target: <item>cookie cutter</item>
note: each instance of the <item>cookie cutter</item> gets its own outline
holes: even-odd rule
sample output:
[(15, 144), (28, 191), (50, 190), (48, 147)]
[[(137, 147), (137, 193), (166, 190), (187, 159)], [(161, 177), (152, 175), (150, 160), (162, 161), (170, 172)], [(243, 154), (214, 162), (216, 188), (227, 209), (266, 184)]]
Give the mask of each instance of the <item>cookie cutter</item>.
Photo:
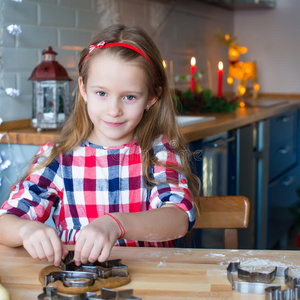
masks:
[(265, 299), (268, 300), (299, 300), (300, 298), (300, 290), (299, 288), (289, 289), (289, 288), (282, 291), (281, 288), (281, 286), (272, 286), (265, 289)]
[(111, 277), (128, 277), (128, 267), (121, 263), (121, 259), (108, 260), (102, 263), (99, 262), (83, 264), (85, 265), (76, 266), (73, 259), (74, 255), (74, 251), (70, 251), (67, 256), (62, 262), (60, 266), (61, 271), (54, 271), (47, 275), (45, 277), (44, 285), (46, 286), (50, 283), (52, 283), (59, 280), (62, 281), (65, 286), (70, 287), (84, 287), (93, 285), (97, 278), (105, 279)]
[[(231, 262), (227, 268), (227, 278), (232, 285), (232, 289), (237, 292), (242, 293), (265, 294), (265, 300), (300, 300), (300, 278), (289, 275), (289, 268), (285, 266), (275, 266), (273, 270), (269, 272), (265, 273), (259, 272), (251, 272), (240, 268), (240, 262)], [(284, 277), (284, 283), (288, 288), (282, 291), (280, 285), (276, 285), (272, 284), (272, 283), (276, 277)]]
[(73, 295), (61, 294), (57, 292), (57, 288), (52, 286), (47, 286), (43, 288), (43, 293), (39, 295), (37, 299), (40, 300), (84, 300), (91, 299), (90, 297), (98, 296), (93, 292), (87, 292), (80, 294)]
[(133, 294), (133, 290), (132, 289), (124, 290), (112, 290), (104, 288), (101, 289), (101, 294), (97, 296), (96, 293), (92, 292), (88, 292), (76, 295), (71, 295), (61, 294), (57, 293), (57, 288), (55, 287), (49, 286), (43, 288), (43, 294), (40, 294), (37, 299), (40, 300), (127, 300), (131, 299), (142, 300), (142, 298), (134, 296)]

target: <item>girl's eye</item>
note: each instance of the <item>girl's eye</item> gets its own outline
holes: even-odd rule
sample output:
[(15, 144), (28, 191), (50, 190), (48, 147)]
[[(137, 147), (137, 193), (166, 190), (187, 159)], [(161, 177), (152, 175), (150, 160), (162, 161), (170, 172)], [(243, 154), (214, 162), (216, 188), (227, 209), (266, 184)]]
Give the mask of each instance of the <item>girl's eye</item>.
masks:
[(129, 95), (125, 96), (125, 99), (128, 100), (134, 100), (135, 98), (136, 97), (132, 95)]
[(96, 92), (97, 95), (102, 96), (102, 97), (106, 95), (106, 93), (102, 91), (100, 91)]

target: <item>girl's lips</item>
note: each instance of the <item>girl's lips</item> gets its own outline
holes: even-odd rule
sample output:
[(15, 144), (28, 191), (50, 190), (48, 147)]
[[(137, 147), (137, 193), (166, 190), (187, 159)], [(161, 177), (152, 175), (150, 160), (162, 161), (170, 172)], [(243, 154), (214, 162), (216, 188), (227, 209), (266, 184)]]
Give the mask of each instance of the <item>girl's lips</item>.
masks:
[(118, 127), (122, 125), (123, 123), (124, 125), (124, 122), (120, 123), (118, 123), (108, 122), (104, 121), (105, 124), (110, 127)]

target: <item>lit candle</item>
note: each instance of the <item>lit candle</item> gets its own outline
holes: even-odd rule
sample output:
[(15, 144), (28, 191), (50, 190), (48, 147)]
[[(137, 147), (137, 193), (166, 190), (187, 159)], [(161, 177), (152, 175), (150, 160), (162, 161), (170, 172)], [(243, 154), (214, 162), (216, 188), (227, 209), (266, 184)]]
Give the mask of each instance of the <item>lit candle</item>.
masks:
[(165, 60), (163, 60), (162, 63), (165, 70), (167, 69), (167, 61)]
[(218, 64), (218, 97), (222, 97), (222, 86), (223, 70), (223, 64), (221, 60)]
[(191, 60), (191, 65), (190, 69), (191, 73), (191, 88), (192, 92), (195, 92), (195, 79), (194, 75), (196, 72), (196, 61), (195, 57), (192, 57)]

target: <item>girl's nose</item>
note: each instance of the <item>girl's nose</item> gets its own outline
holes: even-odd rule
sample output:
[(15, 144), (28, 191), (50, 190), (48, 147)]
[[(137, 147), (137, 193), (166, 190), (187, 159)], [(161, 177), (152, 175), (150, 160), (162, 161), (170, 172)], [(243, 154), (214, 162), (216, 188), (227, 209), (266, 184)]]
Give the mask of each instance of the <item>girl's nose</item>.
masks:
[(121, 105), (122, 106), (119, 100), (117, 99), (111, 99), (111, 101), (109, 103), (107, 111), (110, 116), (115, 117), (122, 115), (122, 109)]

